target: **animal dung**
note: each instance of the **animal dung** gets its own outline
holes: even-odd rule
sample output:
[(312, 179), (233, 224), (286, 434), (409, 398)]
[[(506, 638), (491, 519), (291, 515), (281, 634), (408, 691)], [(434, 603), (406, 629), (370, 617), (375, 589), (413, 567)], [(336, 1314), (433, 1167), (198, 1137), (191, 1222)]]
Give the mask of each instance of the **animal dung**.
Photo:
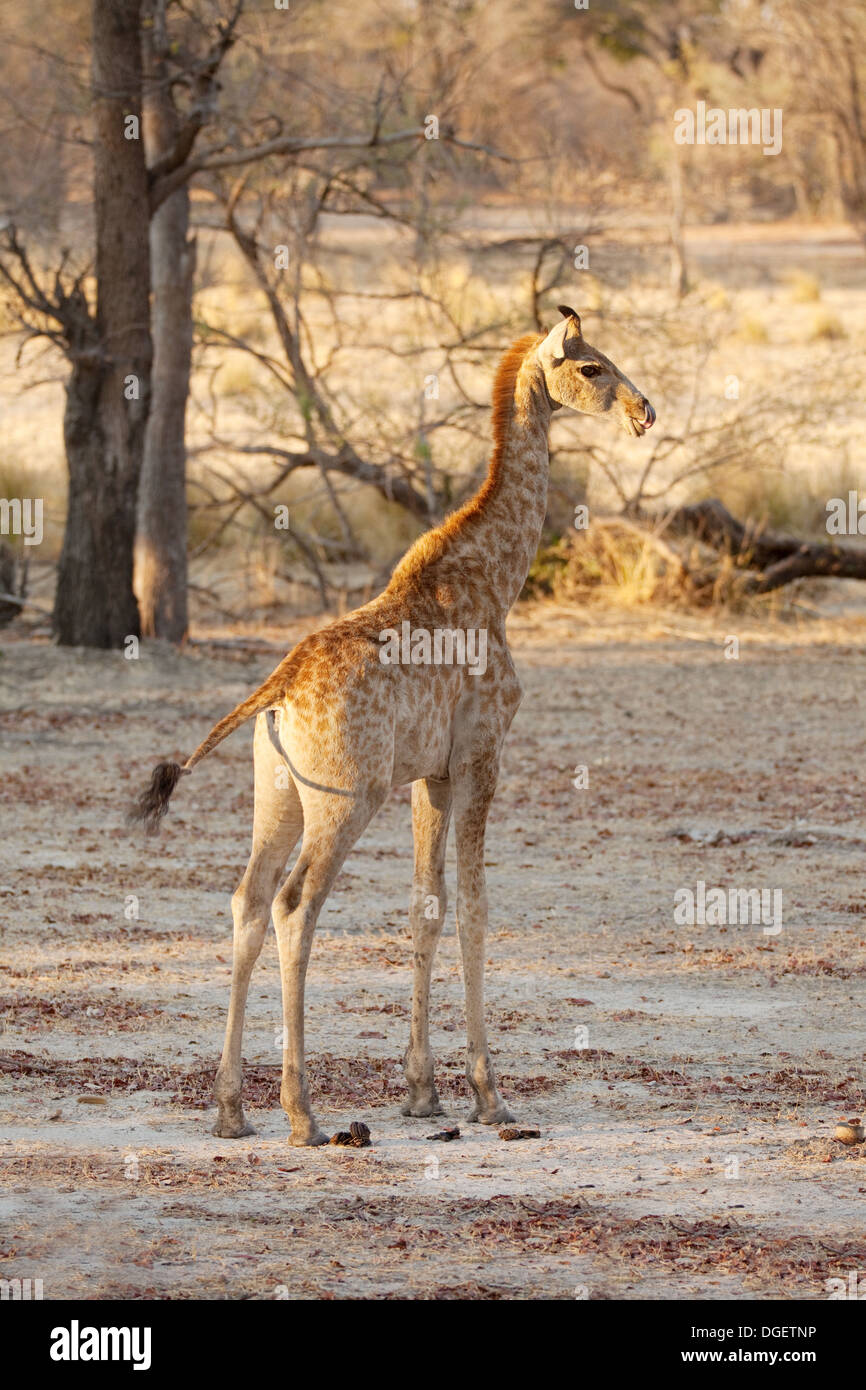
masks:
[(370, 1146), (371, 1142), (369, 1127), (363, 1122), (351, 1122), (350, 1131), (337, 1131), (329, 1141), (330, 1145), (361, 1148)]
[(844, 1121), (839, 1121), (836, 1126), (834, 1138), (847, 1145), (855, 1145), (863, 1142), (866, 1135), (863, 1124), (855, 1117)]
[(460, 1137), (460, 1128), (455, 1126), (446, 1128), (434, 1134), (427, 1136), (428, 1140), (435, 1141), (450, 1142)]
[(539, 1128), (527, 1127), (506, 1126), (498, 1130), (499, 1139), (509, 1141), (527, 1139), (540, 1138), (540, 1132)]

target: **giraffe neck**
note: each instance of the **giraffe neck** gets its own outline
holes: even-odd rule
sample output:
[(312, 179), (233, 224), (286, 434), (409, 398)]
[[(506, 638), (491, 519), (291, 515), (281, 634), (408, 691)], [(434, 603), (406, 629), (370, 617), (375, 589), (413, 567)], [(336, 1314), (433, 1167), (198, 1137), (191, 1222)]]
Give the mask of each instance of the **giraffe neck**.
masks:
[(483, 560), (495, 605), (504, 615), (512, 606), (522, 589), (540, 541), (547, 507), (549, 472), (548, 434), (552, 410), (533, 342), (518, 367), (510, 401), (494, 401), (494, 428), (496, 443), (486, 482), (466, 507), (467, 524), (460, 527), (458, 546), (463, 554), (471, 553)]
[(479, 492), (441, 525), (418, 539), (394, 570), (389, 585), (376, 604), (416, 604), (418, 596), (430, 591), (455, 621), (495, 621), (504, 618), (521, 591), (539, 543), (546, 512), (549, 470), (548, 436), (552, 407), (536, 352), (541, 336), (530, 335), (517, 341), (501, 360), (494, 387), (493, 400), (494, 449), (487, 477)]

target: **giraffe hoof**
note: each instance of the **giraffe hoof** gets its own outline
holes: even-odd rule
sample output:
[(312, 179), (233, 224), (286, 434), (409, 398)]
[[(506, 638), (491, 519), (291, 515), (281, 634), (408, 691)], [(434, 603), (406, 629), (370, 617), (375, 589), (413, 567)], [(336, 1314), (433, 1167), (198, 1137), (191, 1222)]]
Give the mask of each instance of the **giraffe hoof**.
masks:
[(504, 1123), (516, 1123), (516, 1118), (503, 1102), (496, 1107), (485, 1112), (475, 1107), (467, 1118), (470, 1123), (479, 1123), (487, 1125), (496, 1125)]
[(330, 1138), (316, 1126), (297, 1131), (293, 1129), (288, 1138), (288, 1143), (294, 1147), (310, 1147), (330, 1144)]
[(211, 1132), (214, 1136), (224, 1138), (238, 1138), (251, 1136), (257, 1133), (256, 1129), (242, 1118), (239, 1122), (234, 1122), (218, 1120), (212, 1128)]
[(430, 1099), (418, 1101), (409, 1101), (401, 1107), (401, 1115), (408, 1117), (428, 1117), (446, 1114), (437, 1096)]

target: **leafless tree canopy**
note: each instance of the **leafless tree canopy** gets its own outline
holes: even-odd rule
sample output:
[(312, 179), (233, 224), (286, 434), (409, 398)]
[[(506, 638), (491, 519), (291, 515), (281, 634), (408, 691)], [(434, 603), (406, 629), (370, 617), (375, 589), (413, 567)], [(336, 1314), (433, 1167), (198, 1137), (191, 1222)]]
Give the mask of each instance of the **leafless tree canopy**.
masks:
[[(632, 520), (711, 493), (738, 468), (780, 474), (813, 437), (822, 448), (850, 389), (856, 367), (831, 318), (795, 371), (770, 372), (760, 391), (719, 389), (721, 334), (734, 341), (742, 311), (726, 307), (706, 265), (695, 265), (685, 229), (744, 221), (841, 219), (861, 238), (866, 228), (864, 117), (866, 12), (849, 2), (720, 5), (709, 0), (620, 0), (579, 11), (569, 0), (366, 4), (299, 0), (286, 10), (255, 0), (126, 0), (119, 6), (77, 0), (62, 12), (6, 11), (0, 55), (2, 282), (8, 373), (64, 380), (67, 489), (56, 508), (63, 529), (53, 622), (61, 641), (112, 645), (138, 630), (180, 641), (188, 630), (189, 563), (198, 592), (210, 592), (216, 558), (232, 545), (255, 546), (271, 575), (311, 589), (323, 603), (382, 578), (409, 538), (444, 515), (477, 481), (485, 466), (487, 390), (496, 355), (516, 333), (545, 326), (558, 299), (582, 293), (593, 333), (636, 365), (665, 401), (664, 422), (636, 466), (607, 438), (563, 421), (554, 429), (550, 527), (555, 534), (586, 495)], [(784, 140), (773, 158), (752, 142), (709, 151), (673, 140), (675, 112), (698, 105), (784, 113)], [(838, 435), (840, 469), (850, 442)]]

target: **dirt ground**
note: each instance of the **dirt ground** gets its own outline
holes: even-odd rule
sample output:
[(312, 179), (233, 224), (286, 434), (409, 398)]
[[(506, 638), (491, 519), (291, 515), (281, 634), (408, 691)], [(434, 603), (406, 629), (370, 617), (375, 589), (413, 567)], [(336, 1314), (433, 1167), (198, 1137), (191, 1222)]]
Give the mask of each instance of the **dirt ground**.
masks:
[[(308, 983), (308, 1053), (317, 1118), (331, 1132), (363, 1118), (374, 1136), (370, 1149), (291, 1149), (279, 1100), (279, 976), (272, 932), (252, 982), (245, 1040), (245, 1099), (258, 1135), (234, 1142), (212, 1137), (211, 1081), (221, 1044), (231, 961), (230, 897), (245, 864), (251, 821), (251, 727), (237, 734), (181, 785), (161, 837), (147, 840), (125, 827), (125, 809), (157, 757), (188, 752), (211, 724), (257, 683), (310, 624), (266, 632), (274, 653), (201, 642), (182, 655), (146, 644), (138, 661), (6, 638), (0, 650), (0, 767), (2, 771), (0, 1038), (0, 1276), (42, 1278), (45, 1298), (827, 1298), (826, 1280), (866, 1271), (866, 1144), (847, 1149), (832, 1138), (837, 1118), (864, 1114), (862, 983), (866, 968), (862, 692), (866, 683), (866, 618), (859, 612), (773, 623), (660, 613), (614, 617), (539, 606), (517, 610), (510, 633), (527, 694), (507, 745), (488, 841), (491, 918), (487, 996), (493, 1049), (506, 1097), (541, 1138), (506, 1144), (494, 1131), (464, 1124), (461, 982), (452, 907), (434, 976), (433, 1039), (440, 1089), (459, 1140), (431, 1141), (441, 1122), (399, 1116), (411, 966), (407, 911), (411, 871), (409, 788), (398, 790), (350, 856), (320, 922)], [(758, 925), (678, 926), (674, 893), (697, 885), (782, 890), (783, 930), (770, 936)], [(729, 636), (739, 637), (739, 659), (725, 656)]]

